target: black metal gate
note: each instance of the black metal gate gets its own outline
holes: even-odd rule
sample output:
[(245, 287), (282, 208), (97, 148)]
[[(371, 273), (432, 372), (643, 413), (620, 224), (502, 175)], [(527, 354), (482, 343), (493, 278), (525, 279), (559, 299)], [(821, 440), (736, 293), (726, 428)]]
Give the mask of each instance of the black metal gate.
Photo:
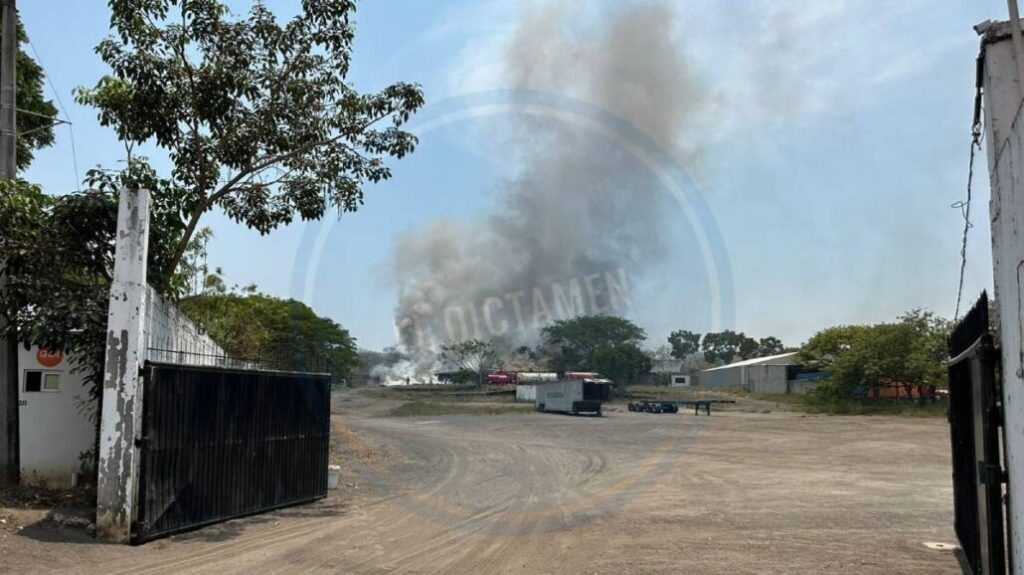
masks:
[(989, 330), (988, 297), (984, 294), (953, 331), (949, 340), (949, 418), (952, 452), (955, 522), (955, 529), (966, 561), (975, 575), (1006, 573), (1006, 552), (1004, 532), (1003, 493), (1004, 478), (1001, 453), (1001, 396), (996, 375), (997, 356)]
[(131, 534), (134, 544), (236, 517), (326, 497), (330, 421), (330, 375), (220, 368), (146, 362), (144, 382), (142, 436), (139, 440), (140, 468), (136, 505), (138, 510)]

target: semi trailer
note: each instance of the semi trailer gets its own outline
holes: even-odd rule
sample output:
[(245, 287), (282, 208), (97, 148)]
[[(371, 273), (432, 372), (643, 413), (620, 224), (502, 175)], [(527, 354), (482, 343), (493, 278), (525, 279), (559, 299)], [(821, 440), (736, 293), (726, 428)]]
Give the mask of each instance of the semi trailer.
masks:
[(611, 381), (601, 378), (583, 378), (544, 383), (538, 383), (535, 387), (536, 397), (535, 402), (536, 410), (542, 412), (553, 412), (574, 414), (583, 413), (593, 413), (600, 416), (602, 403), (610, 398)]

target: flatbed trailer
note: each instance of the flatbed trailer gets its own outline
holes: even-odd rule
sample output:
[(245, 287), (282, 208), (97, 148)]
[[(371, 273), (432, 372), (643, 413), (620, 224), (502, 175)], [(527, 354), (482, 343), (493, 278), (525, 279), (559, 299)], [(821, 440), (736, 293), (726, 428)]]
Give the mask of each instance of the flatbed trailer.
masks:
[(708, 416), (711, 414), (711, 404), (736, 404), (735, 400), (707, 399), (709, 400), (663, 400), (645, 399), (631, 402), (628, 405), (629, 411), (652, 413), (677, 413), (680, 407), (694, 407), (694, 415), (699, 415), (702, 408)]

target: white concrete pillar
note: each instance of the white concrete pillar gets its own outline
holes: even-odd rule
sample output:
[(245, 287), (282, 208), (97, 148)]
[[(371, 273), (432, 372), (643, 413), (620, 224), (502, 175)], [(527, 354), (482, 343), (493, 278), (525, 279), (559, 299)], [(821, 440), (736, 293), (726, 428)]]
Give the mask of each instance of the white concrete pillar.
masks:
[(135, 441), (140, 432), (142, 405), (141, 367), (145, 357), (144, 330), (147, 286), (146, 280), (149, 220), (149, 192), (145, 190), (125, 190), (120, 194), (116, 239), (115, 265), (109, 300), (107, 343), (102, 397), (97, 495), (97, 536), (108, 541), (126, 542), (130, 539), (132, 522), (135, 518), (135, 499), (139, 462)]
[(979, 26), (985, 48), (983, 73), (985, 128), (991, 192), (990, 207), (995, 301), (999, 319), (1008, 484), (1010, 496), (1009, 515), (1011, 530), (1008, 537), (1012, 550), (1012, 564), (1016, 573), (1024, 573), (1024, 442), (1024, 346), (1022, 342), (1022, 323), (1024, 319), (1024, 236), (1024, 126), (1019, 125), (1022, 96), (1008, 23)]

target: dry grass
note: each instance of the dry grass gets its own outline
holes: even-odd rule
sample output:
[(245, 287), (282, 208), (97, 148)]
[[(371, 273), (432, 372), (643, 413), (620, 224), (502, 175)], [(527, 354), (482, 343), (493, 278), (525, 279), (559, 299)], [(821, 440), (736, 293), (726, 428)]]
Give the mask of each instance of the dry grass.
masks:
[(396, 455), (392, 450), (386, 447), (372, 444), (346, 427), (338, 418), (332, 418), (331, 447), (332, 463), (341, 465), (344, 469), (348, 467), (347, 463), (353, 459), (364, 465), (375, 464), (392, 458)]

